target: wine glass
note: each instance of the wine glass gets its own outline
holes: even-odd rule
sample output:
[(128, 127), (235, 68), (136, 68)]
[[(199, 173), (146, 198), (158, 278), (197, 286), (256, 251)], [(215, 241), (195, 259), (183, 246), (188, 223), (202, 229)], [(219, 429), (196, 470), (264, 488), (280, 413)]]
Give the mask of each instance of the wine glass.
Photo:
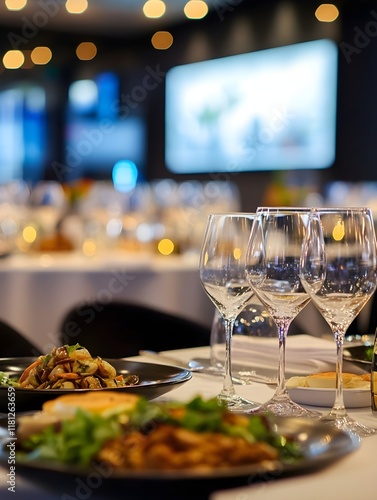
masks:
[(31, 189), (30, 202), (33, 214), (40, 226), (43, 234), (43, 236), (50, 236), (56, 233), (59, 222), (64, 215), (67, 207), (67, 200), (61, 182), (46, 180), (48, 181), (40, 181)]
[(369, 208), (320, 208), (311, 210), (302, 254), (300, 275), (302, 284), (317, 308), (331, 328), (336, 344), (336, 388), (334, 405), (328, 415), (324, 416), (321, 420), (344, 430), (350, 430), (361, 437), (373, 434), (377, 431), (358, 423), (348, 415), (344, 404), (342, 375), (343, 365), (343, 344), (344, 336), (349, 326), (365, 305), (376, 289), (377, 275), (376, 243), (373, 218)]
[(226, 402), (228, 408), (233, 411), (254, 409), (260, 405), (247, 400), (236, 394), (232, 380), (231, 357), (231, 339), (235, 321), (239, 313), (253, 295), (253, 291), (247, 280), (245, 270), (245, 259), (248, 241), (252, 225), (254, 214), (231, 213), (227, 214), (209, 214), (201, 249), (199, 266), (201, 282), (205, 291), (224, 319), (225, 327), (225, 355), (223, 387), (218, 396), (219, 400)]
[(284, 416), (319, 418), (321, 413), (306, 409), (292, 401), (286, 388), (285, 373), (285, 360), (286, 338), (291, 322), (308, 303), (311, 299), (300, 283), (299, 266), (306, 225), (310, 209), (302, 208), (268, 207), (259, 207), (256, 212), (249, 243), (246, 260), (246, 268), (248, 279), (258, 298), (266, 307), (273, 319), (278, 329), (279, 348), (277, 387), (272, 398), (263, 404), (257, 409), (257, 413), (271, 413)]

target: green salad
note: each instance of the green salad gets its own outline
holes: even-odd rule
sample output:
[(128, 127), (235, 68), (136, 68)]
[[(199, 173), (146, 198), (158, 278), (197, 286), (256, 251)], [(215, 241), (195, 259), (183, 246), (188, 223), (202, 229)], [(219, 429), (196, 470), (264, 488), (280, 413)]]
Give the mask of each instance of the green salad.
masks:
[(66, 419), (29, 436), (22, 442), (19, 452), (24, 458), (62, 462), (68, 464), (87, 466), (97, 457), (104, 445), (110, 442), (117, 448), (125, 438), (134, 435), (142, 441), (153, 437), (159, 428), (178, 430), (183, 430), (192, 438), (198, 439), (206, 435), (223, 436), (234, 439), (238, 444), (242, 442), (250, 445), (262, 443), (275, 453), (274, 457), (283, 463), (295, 461), (303, 456), (298, 444), (292, 440), (276, 433), (268, 417), (260, 415), (249, 416), (230, 414), (224, 405), (219, 404), (216, 398), (205, 400), (199, 396), (186, 403), (156, 403), (140, 398), (133, 409), (108, 412), (104, 415), (91, 413), (78, 408), (74, 419)]
[(19, 387), (19, 385), (18, 380), (1, 371), (0, 372), (0, 386), (13, 387)]

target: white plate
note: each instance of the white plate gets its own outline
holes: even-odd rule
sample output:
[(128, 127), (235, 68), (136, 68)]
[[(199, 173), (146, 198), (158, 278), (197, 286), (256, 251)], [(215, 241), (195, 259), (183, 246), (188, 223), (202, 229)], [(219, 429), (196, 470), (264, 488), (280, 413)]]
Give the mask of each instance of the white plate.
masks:
[[(332, 407), (335, 400), (335, 389), (329, 388), (319, 388), (297, 387), (295, 388), (289, 388), (288, 392), (292, 400), (300, 404), (304, 404), (313, 406), (328, 407)], [(344, 395), (344, 401), (346, 408), (352, 408), (371, 407), (371, 397), (369, 389), (344, 389), (343, 393)]]
[[(278, 417), (272, 417), (276, 433), (289, 437), (303, 454), (301, 458), (283, 463), (277, 460), (210, 470), (201, 469), (155, 470), (109, 470), (100, 464), (93, 463), (87, 468), (63, 464), (52, 461), (17, 457), (17, 474), (52, 491), (50, 498), (62, 498), (62, 487), (66, 493), (77, 491), (78, 480), (86, 485), (92, 477), (100, 477), (101, 490), (107, 493), (106, 498), (121, 498), (119, 491), (127, 491), (127, 499), (136, 500), (143, 498), (151, 499), (156, 497), (156, 491), (165, 500), (204, 498), (208, 499), (212, 492), (224, 489), (250, 485), (257, 481), (265, 483), (269, 479), (274, 480), (295, 474), (318, 470), (328, 465), (332, 466), (335, 460), (340, 459), (360, 447), (360, 441), (355, 434), (344, 432), (334, 427), (328, 427), (311, 419), (305, 419)], [(0, 437), (6, 437), (0, 447), (0, 464), (9, 469), (9, 447), (8, 416), (0, 420)]]

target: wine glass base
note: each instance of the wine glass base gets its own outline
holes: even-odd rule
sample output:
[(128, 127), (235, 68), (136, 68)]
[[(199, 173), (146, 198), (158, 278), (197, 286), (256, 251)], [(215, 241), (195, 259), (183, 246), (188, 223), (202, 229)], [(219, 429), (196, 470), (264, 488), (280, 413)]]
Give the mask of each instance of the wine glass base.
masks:
[(261, 405), (255, 410), (251, 413), (258, 414), (271, 414), (279, 416), (288, 417), (311, 418), (319, 420), (322, 416), (322, 413), (317, 411), (307, 409), (299, 405), (288, 398), (280, 399), (276, 399), (272, 398), (272, 399)]
[(351, 432), (361, 438), (366, 437), (377, 434), (377, 429), (370, 427), (364, 425), (356, 421), (348, 415), (342, 416), (337, 416), (331, 414), (324, 416), (320, 419), (321, 423), (331, 426), (343, 431)]
[(226, 403), (227, 409), (234, 412), (241, 412), (243, 413), (255, 410), (260, 407), (260, 403), (258, 403), (248, 400), (237, 395), (229, 396), (230, 395), (225, 396), (220, 393), (217, 397), (218, 401), (222, 403)]

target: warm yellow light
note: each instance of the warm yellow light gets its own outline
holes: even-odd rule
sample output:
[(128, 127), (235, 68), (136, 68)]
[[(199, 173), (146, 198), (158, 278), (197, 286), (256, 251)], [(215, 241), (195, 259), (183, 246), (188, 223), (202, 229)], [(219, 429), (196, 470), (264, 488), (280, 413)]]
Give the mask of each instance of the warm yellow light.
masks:
[(166, 10), (166, 7), (164, 2), (160, 0), (149, 0), (144, 4), (143, 8), (143, 12), (144, 14), (147, 18), (159, 18), (163, 16)]
[(89, 257), (91, 257), (95, 255), (97, 250), (97, 246), (95, 241), (90, 239), (86, 239), (88, 240), (85, 240), (82, 246), (82, 248), (83, 254)]
[(160, 50), (165, 50), (169, 48), (170, 48), (173, 43), (173, 38), (171, 34), (169, 32), (165, 31), (157, 31), (153, 36), (151, 40), (151, 42), (154, 48)]
[(201, 0), (191, 0), (185, 5), (184, 10), (184, 12), (187, 18), (192, 19), (201, 19), (205, 17), (208, 12), (208, 8), (207, 3)]
[(88, 7), (88, 1), (86, 0), (67, 0), (65, 6), (67, 11), (71, 14), (80, 14), (86, 11)]
[(37, 232), (35, 228), (32, 226), (28, 226), (23, 229), (23, 233), (22, 233), (24, 241), (30, 244), (34, 242), (35, 241), (37, 236)]
[(51, 50), (47, 47), (43, 46), (35, 47), (31, 54), (31, 59), (35, 65), (44, 65), (51, 61), (52, 55), (52, 54)]
[(334, 240), (337, 241), (341, 241), (344, 237), (345, 232), (344, 228), (344, 224), (343, 221), (338, 221), (336, 225), (333, 230), (332, 235)]
[(82, 60), (92, 60), (97, 54), (97, 48), (95, 44), (91, 42), (83, 42), (78, 45), (78, 46), (76, 50), (76, 54), (79, 59)]
[(17, 11), (21, 10), (26, 6), (27, 2), (27, 0), (5, 0), (5, 4), (8, 10), (13, 11)]
[(322, 22), (331, 22), (335, 21), (338, 17), (339, 15), (339, 11), (335, 5), (331, 4), (322, 4), (315, 10), (315, 15), (318, 20)]
[(158, 244), (158, 251), (163, 255), (170, 255), (174, 250), (174, 243), (169, 239), (162, 239)]
[(208, 262), (209, 258), (208, 252), (206, 252), (204, 256), (204, 266), (206, 266)]
[(5, 54), (3, 58), (3, 64), (5, 68), (10, 69), (16, 69), (20, 68), (23, 64), (25, 59), (24, 55), (21, 51), (17, 50), (10, 50), (5, 53)]
[(241, 256), (241, 252), (242, 253), (240, 248), (234, 248), (233, 252), (233, 256), (235, 260), (239, 260)]

